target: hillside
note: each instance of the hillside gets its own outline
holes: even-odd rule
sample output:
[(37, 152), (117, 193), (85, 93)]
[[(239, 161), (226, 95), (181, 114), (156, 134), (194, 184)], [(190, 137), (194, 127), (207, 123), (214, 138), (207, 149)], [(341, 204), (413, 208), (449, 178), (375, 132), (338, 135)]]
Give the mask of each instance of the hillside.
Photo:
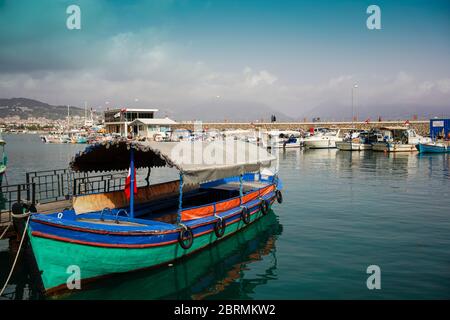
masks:
[[(42, 102), (36, 100), (24, 98), (13, 98), (9, 99), (0, 99), (0, 118), (10, 117), (14, 116), (18, 116), (22, 119), (26, 119), (29, 117), (43, 117), (54, 120), (61, 119), (65, 119), (67, 116), (67, 106), (56, 106), (52, 105)], [(84, 109), (76, 107), (70, 106), (70, 115), (73, 116), (77, 115), (80, 116), (84, 116)]]

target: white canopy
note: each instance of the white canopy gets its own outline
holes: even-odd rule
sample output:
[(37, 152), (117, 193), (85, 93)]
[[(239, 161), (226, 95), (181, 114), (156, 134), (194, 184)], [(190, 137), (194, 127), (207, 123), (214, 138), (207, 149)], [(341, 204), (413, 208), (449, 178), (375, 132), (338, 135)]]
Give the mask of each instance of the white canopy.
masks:
[(195, 142), (186, 141), (182, 142), (140, 142), (121, 139), (96, 144), (88, 147), (82, 152), (75, 156), (71, 164), (72, 169), (76, 171), (100, 171), (125, 170), (129, 168), (130, 162), (130, 149), (134, 148), (135, 168), (168, 166), (177, 168), (183, 176), (184, 183), (195, 184), (208, 181), (212, 181), (249, 172), (257, 172), (265, 168), (271, 167), (276, 157), (256, 145), (236, 140), (229, 141)]

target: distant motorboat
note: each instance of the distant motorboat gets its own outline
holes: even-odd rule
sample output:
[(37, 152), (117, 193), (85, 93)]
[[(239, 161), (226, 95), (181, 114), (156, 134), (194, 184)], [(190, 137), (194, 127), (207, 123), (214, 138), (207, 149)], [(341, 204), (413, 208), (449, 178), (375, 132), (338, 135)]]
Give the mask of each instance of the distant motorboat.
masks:
[(350, 133), (350, 135), (342, 141), (336, 142), (336, 145), (339, 150), (346, 151), (357, 151), (372, 150), (372, 144), (375, 140), (375, 135), (373, 132), (363, 131), (356, 132)]
[(324, 131), (305, 138), (303, 142), (305, 148), (314, 149), (322, 149), (335, 148), (337, 147), (336, 143), (344, 140), (340, 135), (340, 130), (335, 131)]
[(420, 154), (421, 153), (448, 153), (450, 152), (450, 148), (448, 142), (433, 142), (431, 143), (417, 143), (416, 147)]
[(277, 131), (269, 131), (267, 134), (267, 148), (300, 148), (302, 143), (302, 139), (299, 131), (281, 131), (275, 130)]

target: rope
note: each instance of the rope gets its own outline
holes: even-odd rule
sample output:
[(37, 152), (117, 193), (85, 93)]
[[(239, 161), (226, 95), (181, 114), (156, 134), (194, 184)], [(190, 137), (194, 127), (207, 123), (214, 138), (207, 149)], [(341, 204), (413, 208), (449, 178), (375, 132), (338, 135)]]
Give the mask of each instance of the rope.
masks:
[(12, 266), (6, 281), (3, 287), (0, 292), (0, 296), (2, 296), (12, 275), (19, 256), (23, 243), (23, 242), (25, 238), (25, 234), (28, 228), (29, 220), (31, 216), (31, 214), (30, 214), (27, 219), (25, 226), (24, 231), (22, 235), (18, 250)]
[(12, 224), (8, 224), (3, 232), (0, 236), (0, 240), (4, 238), (3, 237), (6, 233), (10, 227), (11, 225)]

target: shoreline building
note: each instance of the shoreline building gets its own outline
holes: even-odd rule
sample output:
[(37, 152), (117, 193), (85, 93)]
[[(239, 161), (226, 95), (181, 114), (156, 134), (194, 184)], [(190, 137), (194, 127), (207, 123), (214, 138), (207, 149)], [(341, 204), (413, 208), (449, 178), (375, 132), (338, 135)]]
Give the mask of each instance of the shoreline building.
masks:
[(122, 109), (109, 109), (104, 112), (105, 129), (107, 133), (114, 133), (119, 134), (122, 136), (126, 136), (130, 134), (141, 137), (152, 138), (156, 134), (163, 132), (171, 131), (171, 126), (177, 123), (169, 118), (155, 118), (155, 114), (159, 109), (141, 108), (140, 109), (134, 108), (124, 108)]

